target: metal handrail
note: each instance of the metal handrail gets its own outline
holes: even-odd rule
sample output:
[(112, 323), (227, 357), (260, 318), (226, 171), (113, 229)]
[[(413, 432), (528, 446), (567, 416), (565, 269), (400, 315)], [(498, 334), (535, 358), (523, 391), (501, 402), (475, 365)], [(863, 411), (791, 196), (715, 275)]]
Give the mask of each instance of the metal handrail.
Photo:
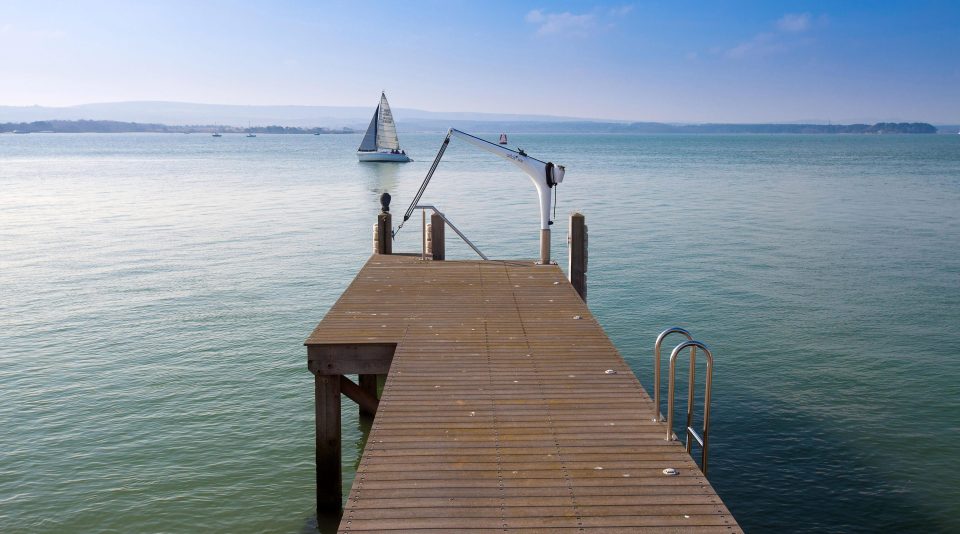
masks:
[[(671, 333), (679, 333), (685, 336), (688, 340), (692, 341), (694, 337), (686, 330), (679, 327), (670, 327), (659, 334), (656, 339), (654, 351), (654, 402), (656, 411), (653, 421), (658, 422), (666, 421), (660, 409), (660, 386), (661, 380), (660, 375), (661, 363), (661, 345), (664, 339)], [(696, 347), (691, 347), (691, 360), (695, 362), (696, 351)]]
[(675, 371), (676, 357), (684, 350), (688, 348), (700, 348), (706, 356), (706, 375), (704, 401), (703, 429), (701, 435), (692, 427), (693, 421), (695, 361), (692, 353), (687, 409), (685, 449), (689, 454), (692, 449), (691, 436), (700, 444), (702, 450), (701, 459), (701, 470), (706, 476), (708, 467), (709, 432), (713, 363), (712, 351), (703, 343), (695, 340), (681, 343), (674, 348), (670, 356), (668, 385), (669, 389), (668, 398), (667, 440), (672, 441), (674, 437), (672, 430), (673, 426)]
[[(480, 251), (448, 218), (433, 205), (417, 205), (412, 209), (419, 209), (423, 210), (430, 209), (436, 214), (467, 244), (484, 260), (489, 260), (489, 258)], [(425, 233), (425, 210), (424, 212), (422, 233)], [(425, 256), (425, 237), (424, 240), (424, 254)]]

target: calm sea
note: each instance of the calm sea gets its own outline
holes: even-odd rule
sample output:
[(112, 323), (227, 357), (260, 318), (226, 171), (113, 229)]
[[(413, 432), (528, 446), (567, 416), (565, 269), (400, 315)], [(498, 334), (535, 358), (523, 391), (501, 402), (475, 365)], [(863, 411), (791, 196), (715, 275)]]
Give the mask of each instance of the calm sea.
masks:
[[(353, 152), (360, 136), (60, 135), (0, 135), (0, 532), (310, 532), (314, 527), (313, 390), (302, 343), (368, 257), (380, 191), (393, 194), (395, 214), (409, 202), (439, 147), (442, 135), (400, 135), (415, 162), (404, 165), (357, 164)], [(567, 165), (566, 182), (560, 187), (554, 247), (563, 266), (567, 214), (583, 209), (590, 229), (589, 304), (649, 390), (653, 339), (665, 327), (679, 324), (712, 346), (716, 355), (710, 480), (747, 531), (960, 531), (960, 136), (717, 136), (511, 135), (511, 141), (536, 157)], [(438, 206), (491, 258), (531, 258), (537, 254), (538, 216), (534, 187), (515, 167), (454, 141), (423, 200)], [(344, 404), (346, 492), (361, 448), (363, 432), (352, 405)], [(399, 233), (394, 250), (420, 251), (418, 218)], [(470, 259), (472, 252), (448, 235), (448, 256)]]

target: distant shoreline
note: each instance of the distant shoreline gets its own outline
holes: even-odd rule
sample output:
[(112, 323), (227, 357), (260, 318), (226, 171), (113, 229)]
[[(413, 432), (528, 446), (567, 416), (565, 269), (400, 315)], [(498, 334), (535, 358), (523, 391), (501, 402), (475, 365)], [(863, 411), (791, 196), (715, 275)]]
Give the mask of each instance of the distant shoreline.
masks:
[(167, 125), (155, 123), (145, 123), (99, 120), (50, 120), (46, 121), (0, 123), (0, 133), (156, 133), (225, 133), (242, 134), (247, 133), (262, 134), (352, 134), (357, 132), (351, 128), (332, 129), (323, 127), (307, 128), (280, 126), (249, 127), (245, 128), (221, 125)]
[[(675, 124), (649, 122), (619, 123), (584, 121), (539, 122), (529, 121), (484, 123), (480, 121), (471, 121), (466, 128), (472, 131), (504, 131), (512, 133), (557, 133), (682, 134), (920, 134), (955, 133), (948, 130), (940, 132), (938, 128), (928, 123), (914, 122), (839, 125), (829, 124)], [(99, 120), (44, 120), (46, 121), (0, 123), (0, 133), (172, 133), (295, 134), (356, 134), (361, 132), (350, 127), (332, 128), (323, 127), (259, 126), (247, 128), (221, 125), (177, 125)], [(456, 121), (450, 121), (451, 126), (464, 127)], [(441, 127), (436, 131), (442, 131), (446, 127)]]

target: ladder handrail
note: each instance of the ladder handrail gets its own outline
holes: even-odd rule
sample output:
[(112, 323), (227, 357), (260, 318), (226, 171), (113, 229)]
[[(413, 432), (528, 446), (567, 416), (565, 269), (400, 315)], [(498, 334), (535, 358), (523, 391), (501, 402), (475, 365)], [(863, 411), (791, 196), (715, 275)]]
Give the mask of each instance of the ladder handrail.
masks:
[[(654, 350), (654, 396), (655, 412), (653, 421), (657, 422), (661, 422), (665, 420), (662, 413), (660, 401), (661, 365), (661, 346), (664, 339), (671, 333), (679, 333), (685, 336), (688, 341), (692, 341), (694, 337), (686, 330), (679, 327), (670, 327), (661, 332), (656, 339)], [(691, 347), (691, 356), (695, 361), (695, 355), (696, 347)]]
[[(410, 210), (419, 209), (423, 210), (430, 209), (436, 214), (469, 246), (484, 260), (489, 260), (489, 258), (480, 251), (448, 218), (434, 205), (416, 205)], [(425, 226), (423, 230), (425, 233)]]
[(689, 391), (688, 396), (685, 448), (689, 454), (692, 449), (691, 437), (697, 440), (702, 449), (701, 460), (701, 469), (704, 475), (707, 475), (708, 462), (710, 410), (712, 383), (713, 363), (712, 351), (703, 343), (693, 340), (684, 342), (675, 347), (670, 355), (668, 384), (669, 388), (668, 397), (667, 441), (672, 441), (674, 436), (672, 431), (673, 423), (675, 379), (675, 367), (677, 356), (684, 350), (688, 348), (700, 348), (706, 356), (706, 374), (704, 402), (703, 430), (701, 435), (692, 427), (693, 421), (695, 362), (695, 356), (691, 354)]

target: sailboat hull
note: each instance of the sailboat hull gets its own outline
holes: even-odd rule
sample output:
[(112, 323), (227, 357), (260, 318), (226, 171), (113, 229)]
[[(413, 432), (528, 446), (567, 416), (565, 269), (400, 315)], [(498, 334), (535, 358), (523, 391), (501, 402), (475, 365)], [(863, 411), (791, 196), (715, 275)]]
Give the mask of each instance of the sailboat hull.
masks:
[(412, 161), (410, 157), (404, 154), (396, 154), (388, 152), (370, 151), (366, 151), (364, 152), (357, 152), (358, 160), (362, 162), (408, 162)]

